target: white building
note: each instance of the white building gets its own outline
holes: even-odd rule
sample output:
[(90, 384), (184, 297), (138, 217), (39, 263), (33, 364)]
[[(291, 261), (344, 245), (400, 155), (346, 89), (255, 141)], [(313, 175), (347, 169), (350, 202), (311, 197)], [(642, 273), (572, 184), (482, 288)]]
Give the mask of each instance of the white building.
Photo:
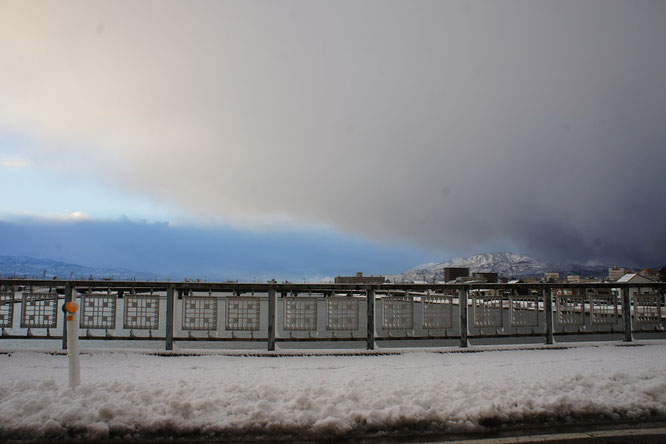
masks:
[[(617, 280), (616, 282), (621, 283), (650, 283), (654, 282), (654, 281), (636, 273), (627, 273)], [(630, 292), (632, 296), (636, 294), (642, 293), (649, 293), (654, 292), (654, 289), (645, 288), (639, 289), (641, 288), (631, 288)]]
[(636, 273), (628, 273), (616, 280), (616, 282), (627, 283), (649, 283), (654, 282), (654, 281)]

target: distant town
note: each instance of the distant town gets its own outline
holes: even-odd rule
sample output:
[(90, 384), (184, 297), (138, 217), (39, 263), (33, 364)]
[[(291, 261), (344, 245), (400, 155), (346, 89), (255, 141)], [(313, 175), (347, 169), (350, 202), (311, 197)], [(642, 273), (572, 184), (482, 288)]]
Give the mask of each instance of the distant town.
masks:
[[(481, 283), (506, 283), (510, 284), (521, 283), (590, 283), (613, 282), (636, 283), (666, 282), (666, 266), (659, 269), (654, 268), (632, 269), (624, 267), (609, 267), (607, 276), (599, 277), (584, 277), (572, 274), (562, 275), (558, 272), (546, 272), (541, 276), (514, 278), (500, 275), (496, 272), (486, 271), (470, 272), (470, 267), (443, 267), (443, 273), (444, 279), (438, 281), (410, 280), (402, 279), (397, 282), (404, 283), (424, 284), (431, 283), (448, 284)], [(353, 276), (339, 276), (335, 277), (335, 283), (348, 284), (363, 284), (396, 283), (395, 281), (380, 275), (364, 276), (362, 272), (358, 272)]]

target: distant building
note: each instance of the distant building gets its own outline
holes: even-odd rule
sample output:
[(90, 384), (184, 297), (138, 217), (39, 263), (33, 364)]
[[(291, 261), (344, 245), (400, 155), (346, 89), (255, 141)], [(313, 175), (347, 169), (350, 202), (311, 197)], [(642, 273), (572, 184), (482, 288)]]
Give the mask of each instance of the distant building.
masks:
[(499, 279), (498, 273), (494, 272), (475, 272), (471, 275), (477, 280), (485, 280), (485, 282), (490, 283), (498, 283), (498, 279)]
[(337, 276), (335, 279), (335, 283), (348, 284), (378, 284), (385, 283), (386, 280), (384, 276), (363, 276), (363, 272), (357, 272), (355, 276)]
[(460, 277), (469, 277), (469, 268), (465, 267), (444, 267), (444, 281), (447, 282), (453, 281)]
[(639, 274), (635, 273), (628, 273), (616, 280), (616, 282), (621, 283), (650, 283), (655, 281)]
[(548, 272), (544, 273), (544, 280), (547, 281), (556, 281), (560, 279), (560, 274), (556, 272)]
[(572, 283), (578, 283), (580, 280), (580, 275), (567, 275), (567, 282)]
[[(654, 281), (639, 274), (635, 273), (627, 273), (615, 282), (622, 283), (650, 283)], [(630, 293), (632, 296), (640, 293), (644, 293), (649, 290), (644, 288), (643, 289), (637, 288), (631, 288)]]
[(610, 267), (608, 270), (608, 277), (610, 281), (616, 281), (626, 274), (627, 274), (627, 269), (623, 267)]
[(658, 270), (654, 268), (645, 268), (643, 269), (642, 269), (640, 274), (649, 279), (657, 281), (659, 280), (659, 270)]

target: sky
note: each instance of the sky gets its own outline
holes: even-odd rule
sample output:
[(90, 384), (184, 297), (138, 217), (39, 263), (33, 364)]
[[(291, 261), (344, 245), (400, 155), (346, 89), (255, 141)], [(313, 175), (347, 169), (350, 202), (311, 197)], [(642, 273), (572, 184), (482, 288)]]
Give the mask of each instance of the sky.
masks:
[[(0, 254), (21, 254), (109, 266), (129, 265), (145, 271), (200, 269), (203, 262), (220, 275), (324, 276), (355, 271), (398, 273), (424, 262), (505, 249), (550, 261), (645, 266), (666, 265), (666, 174), (666, 3), (662, 1), (338, 1), (286, 1), (0, 2)], [(105, 253), (106, 239), (121, 239), (130, 224), (151, 242), (124, 242), (122, 254)], [(52, 246), (73, 235), (81, 246), (55, 251)], [(174, 252), (160, 259), (151, 241)], [(174, 247), (192, 242), (191, 255)], [(246, 259), (230, 262), (226, 257), (242, 254)]]

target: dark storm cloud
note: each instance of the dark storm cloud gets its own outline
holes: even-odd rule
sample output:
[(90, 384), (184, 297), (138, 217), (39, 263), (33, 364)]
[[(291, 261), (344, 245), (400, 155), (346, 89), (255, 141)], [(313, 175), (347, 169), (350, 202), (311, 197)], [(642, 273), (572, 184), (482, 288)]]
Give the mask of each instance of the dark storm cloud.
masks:
[(6, 68), (0, 75), (0, 122), (6, 129), (37, 133), (45, 142), (32, 156), (66, 172), (72, 166), (126, 190), (180, 205), (201, 216), (245, 226), (269, 225), (276, 220), (325, 225), (380, 240), (397, 239), (462, 255), (504, 244), (545, 259), (657, 265), (666, 261), (666, 208), (664, 202), (666, 150), (666, 3), (660, 1), (364, 2), (256, 2), (143, 3), (139, 6), (87, 2), (27, 9), (23, 3), (4, 5), (0, 20), (0, 40), (10, 43), (0, 50)]

